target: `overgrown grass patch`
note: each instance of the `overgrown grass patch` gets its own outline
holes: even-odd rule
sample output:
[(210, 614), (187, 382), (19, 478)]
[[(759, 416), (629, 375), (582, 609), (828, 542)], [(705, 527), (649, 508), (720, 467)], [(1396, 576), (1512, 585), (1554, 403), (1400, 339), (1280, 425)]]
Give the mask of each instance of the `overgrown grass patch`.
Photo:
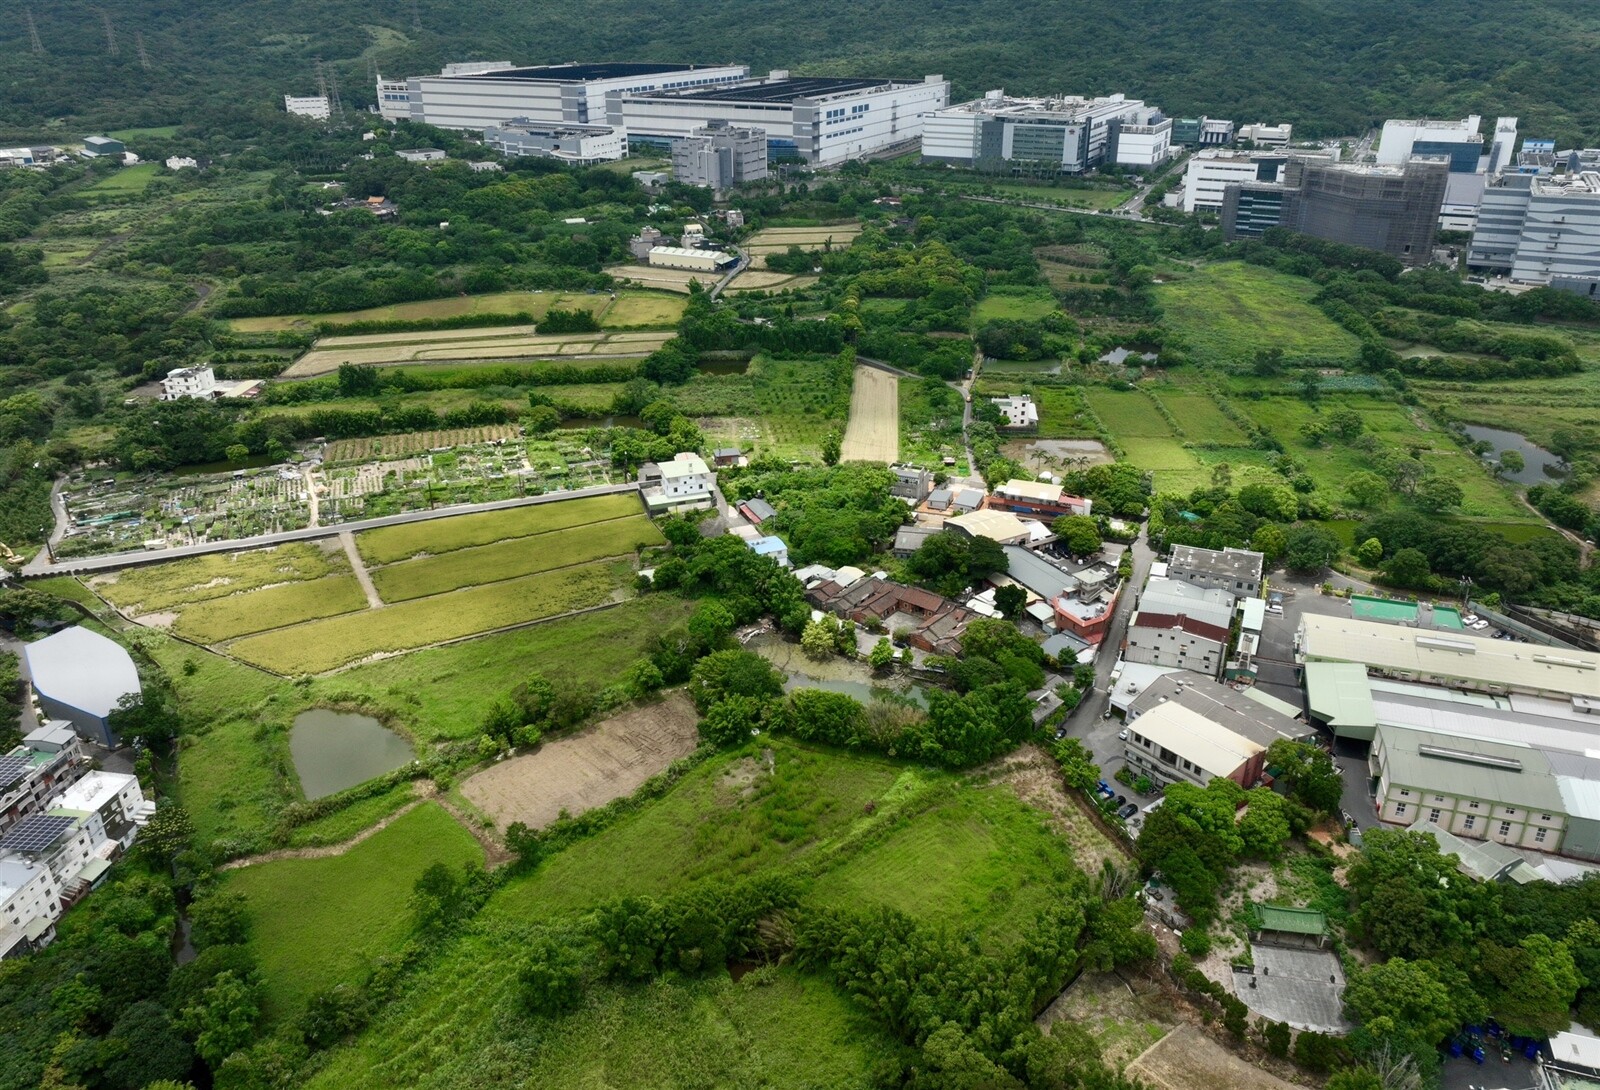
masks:
[(1248, 365), (1258, 351), (1280, 348), (1289, 362), (1312, 361), (1335, 364), (1351, 359), (1360, 345), (1357, 339), (1308, 302), (1318, 289), (1310, 281), (1239, 261), (1207, 265), (1155, 288), (1166, 321), (1194, 363), (1230, 369)]
[(373, 655), (398, 652), (604, 604), (623, 591), (628, 566), (601, 562), (400, 603), (246, 637), (228, 644), (228, 653), (240, 659), (284, 675), (318, 674)]
[(1102, 387), (1086, 387), (1084, 391), (1084, 398), (1112, 436), (1120, 443), (1126, 437), (1165, 438), (1175, 437), (1175, 432), (1160, 414), (1153, 401), (1140, 390), (1115, 390)]
[(481, 729), (488, 707), (514, 684), (535, 672), (596, 688), (612, 682), (647, 649), (656, 635), (686, 618), (692, 605), (674, 596), (650, 595), (604, 611), (551, 621), (544, 624), (353, 667), (333, 677), (312, 683), (308, 698), (323, 704), (351, 703), (365, 706), (403, 725), (413, 737), (423, 742), (471, 736)]
[(818, 879), (813, 895), (822, 902), (851, 908), (866, 903), (884, 904), (936, 926), (947, 926), (959, 934), (975, 934), (1003, 946), (1025, 938), (1028, 926), (1076, 873), (1067, 845), (1006, 787), (962, 789)]
[(914, 806), (948, 777), (881, 758), (823, 752), (769, 736), (764, 751), (719, 758), (694, 770), (665, 798), (616, 822), (603, 832), (552, 857), (533, 876), (510, 883), (488, 907), (493, 917), (578, 911), (599, 898), (632, 893), (662, 895), (699, 879), (749, 874), (820, 851), (852, 830), (865, 831)]
[(1053, 294), (1044, 290), (1012, 289), (996, 289), (978, 301), (973, 310), (972, 323), (974, 329), (994, 320), (1009, 320), (1036, 321), (1060, 310), (1059, 305)]
[(384, 601), (392, 603), (533, 574), (602, 558), (622, 556), (637, 551), (641, 546), (662, 544), (665, 540), (647, 516), (639, 515), (552, 531), (530, 539), (518, 538), (449, 552), (441, 555), (405, 561), (372, 571), (373, 584)]
[(424, 553), (434, 555), (512, 538), (520, 538), (580, 525), (641, 514), (643, 508), (636, 493), (619, 493), (432, 520), (365, 531), (355, 537), (360, 554), (368, 564), (388, 564)]
[(1242, 447), (1249, 445), (1249, 439), (1236, 423), (1227, 417), (1213, 399), (1203, 392), (1191, 390), (1162, 389), (1150, 391), (1168, 410), (1177, 421), (1184, 438), (1199, 445), (1221, 447)]
[(250, 943), (262, 967), (266, 1016), (272, 1021), (291, 1016), (315, 992), (342, 982), (355, 982), (376, 957), (398, 951), (412, 928), (406, 906), (414, 882), (428, 866), (439, 862), (453, 867), (483, 857), (477, 842), (439, 806), (430, 802), (399, 818), (395, 823), (342, 855), (319, 859), (295, 859), (255, 865), (227, 874), (224, 887), (245, 895), (253, 922)]

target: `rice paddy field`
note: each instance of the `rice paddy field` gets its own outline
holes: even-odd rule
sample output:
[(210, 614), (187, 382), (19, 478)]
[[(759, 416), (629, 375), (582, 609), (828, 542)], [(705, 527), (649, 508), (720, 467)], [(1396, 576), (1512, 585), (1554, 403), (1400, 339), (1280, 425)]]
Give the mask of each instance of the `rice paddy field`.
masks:
[(1221, 262), (1171, 277), (1155, 289), (1166, 322), (1196, 364), (1227, 369), (1247, 368), (1258, 351), (1281, 347), (1287, 363), (1322, 362), (1334, 367), (1352, 358), (1359, 347), (1357, 339), (1309, 303), (1317, 288), (1311, 281), (1240, 262)]
[(229, 324), (238, 333), (254, 333), (312, 329), (319, 325), (348, 325), (373, 321), (434, 321), (464, 317), (511, 316), (524, 314), (536, 322), (553, 309), (586, 311), (595, 315), (605, 328), (672, 325), (681, 316), (685, 302), (671, 295), (645, 291), (621, 291), (614, 297), (602, 294), (512, 291), (411, 302), (361, 310), (324, 314), (306, 314), (232, 319)]
[(636, 493), (619, 493), (461, 516), (369, 530), (357, 535), (357, 548), (368, 565), (390, 564), (424, 553), (434, 555), (515, 538), (526, 538), (565, 528), (641, 515), (643, 509)]

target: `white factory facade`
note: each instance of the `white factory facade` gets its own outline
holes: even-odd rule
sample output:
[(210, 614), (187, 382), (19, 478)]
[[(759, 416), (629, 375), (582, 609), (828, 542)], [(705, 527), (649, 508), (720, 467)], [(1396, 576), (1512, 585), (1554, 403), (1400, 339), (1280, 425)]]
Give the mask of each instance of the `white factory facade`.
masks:
[(828, 164), (917, 141), (923, 134), (923, 117), (948, 105), (949, 85), (940, 75), (909, 81), (870, 78), (792, 77), (782, 69), (755, 80), (746, 65), (610, 63), (516, 67), (492, 63), (453, 66), (436, 75), (397, 80), (378, 78), (379, 113), (388, 120), (413, 120), (448, 129), (481, 131), (509, 126), (608, 126), (628, 142), (666, 148), (713, 123), (764, 131), (771, 159)]
[(984, 169), (1008, 169), (1011, 164), (1075, 175), (1108, 164), (1136, 167), (1157, 166), (1171, 155), (1173, 121), (1145, 103), (1120, 94), (1089, 99), (1079, 97), (1015, 98), (997, 89), (976, 100), (936, 111), (926, 119), (922, 155), (928, 160)]
[(1549, 285), (1600, 299), (1600, 287), (1600, 171), (1556, 176), (1504, 175), (1484, 189), (1466, 261), (1469, 267), (1526, 283)]

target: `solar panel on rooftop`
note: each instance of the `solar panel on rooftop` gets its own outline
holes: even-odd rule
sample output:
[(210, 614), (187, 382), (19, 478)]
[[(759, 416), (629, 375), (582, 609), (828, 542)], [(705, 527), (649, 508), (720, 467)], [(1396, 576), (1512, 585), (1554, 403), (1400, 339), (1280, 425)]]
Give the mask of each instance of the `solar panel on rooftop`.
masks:
[(24, 754), (9, 753), (0, 756), (0, 788), (6, 788), (20, 780), (32, 763), (31, 756)]
[(40, 852), (45, 850), (73, 828), (77, 819), (63, 816), (36, 814), (24, 819), (0, 838), (0, 851)]

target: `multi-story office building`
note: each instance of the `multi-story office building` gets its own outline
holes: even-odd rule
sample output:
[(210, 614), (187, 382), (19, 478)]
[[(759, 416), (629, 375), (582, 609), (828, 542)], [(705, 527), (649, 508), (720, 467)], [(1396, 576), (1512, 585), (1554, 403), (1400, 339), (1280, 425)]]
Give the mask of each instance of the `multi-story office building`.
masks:
[(1235, 126), (1232, 120), (1202, 117), (1186, 119), (1173, 119), (1171, 142), (1174, 146), (1201, 147), (1219, 147), (1232, 143), (1235, 137)]
[(289, 114), (315, 120), (328, 120), (331, 115), (330, 99), (327, 95), (307, 96), (294, 96), (285, 94), (284, 99), (285, 110)]
[(1056, 98), (1012, 98), (997, 89), (978, 100), (940, 110), (927, 119), (923, 142), (923, 159), (988, 170), (1079, 174), (1107, 163), (1145, 168), (1165, 161), (1171, 154), (1173, 121), (1139, 100), (1131, 100), (1120, 94), (1092, 99), (1071, 96)]
[(606, 97), (607, 123), (625, 126), (631, 143), (667, 147), (716, 121), (740, 128), (753, 127), (765, 130), (769, 160), (801, 161), (815, 165), (831, 164), (918, 140), (923, 136), (925, 117), (948, 104), (949, 83), (939, 74), (912, 81), (860, 78), (791, 77), (785, 70), (774, 70), (766, 79), (725, 82), (697, 89), (650, 91), (612, 91)]
[(611, 93), (644, 93), (725, 86), (748, 78), (749, 70), (745, 65), (710, 65), (618, 62), (517, 67), (469, 64), (452, 66), (437, 75), (389, 81), (379, 77), (377, 88), (381, 115), (390, 120), (413, 120), (449, 129), (482, 130), (519, 119), (534, 124), (620, 124), (607, 120), (606, 99)]
[(1484, 191), (1477, 222), (1467, 254), (1468, 267), (1529, 283), (1544, 284), (1600, 298), (1600, 171), (1550, 177), (1518, 174), (1501, 176)]
[(1260, 123), (1239, 126), (1236, 133), (1236, 140), (1243, 142), (1247, 141), (1261, 147), (1272, 148), (1284, 148), (1291, 142), (1293, 124), (1271, 125)]
[(1422, 265), (1430, 261), (1449, 171), (1444, 159), (1415, 157), (1402, 168), (1324, 164), (1291, 160), (1280, 185), (1253, 184), (1228, 187), (1221, 216), (1225, 237), (1231, 240), (1254, 237), (1275, 226), (1331, 241), (1387, 253), (1410, 265)]
[(672, 144), (673, 177), (680, 183), (722, 191), (736, 185), (763, 179), (768, 176), (768, 144), (765, 130), (754, 127), (736, 127), (720, 120), (694, 131), (687, 137)]
[(1499, 117), (1497, 121), (1486, 167), (1488, 175), (1496, 175), (1514, 166), (1514, 155), (1517, 138), (1518, 119), (1514, 117)]
[(1390, 120), (1385, 122), (1376, 155), (1378, 166), (1401, 167), (1415, 156), (1442, 156), (1447, 159), (1451, 172), (1476, 173), (1484, 150), (1480, 115), (1472, 115), (1459, 121), (1415, 120)]
[(626, 155), (626, 141), (622, 131), (606, 125), (576, 125), (537, 123), (521, 118), (500, 126), (486, 128), (483, 133), (484, 145), (508, 156), (523, 156), (549, 158), (575, 165), (589, 165), (621, 159)]
[(1185, 171), (1182, 208), (1187, 214), (1199, 211), (1219, 212), (1222, 208), (1227, 187), (1231, 185), (1278, 182), (1287, 157), (1280, 154), (1264, 154), (1249, 152), (1231, 152), (1215, 149), (1207, 149), (1199, 152), (1188, 161)]

